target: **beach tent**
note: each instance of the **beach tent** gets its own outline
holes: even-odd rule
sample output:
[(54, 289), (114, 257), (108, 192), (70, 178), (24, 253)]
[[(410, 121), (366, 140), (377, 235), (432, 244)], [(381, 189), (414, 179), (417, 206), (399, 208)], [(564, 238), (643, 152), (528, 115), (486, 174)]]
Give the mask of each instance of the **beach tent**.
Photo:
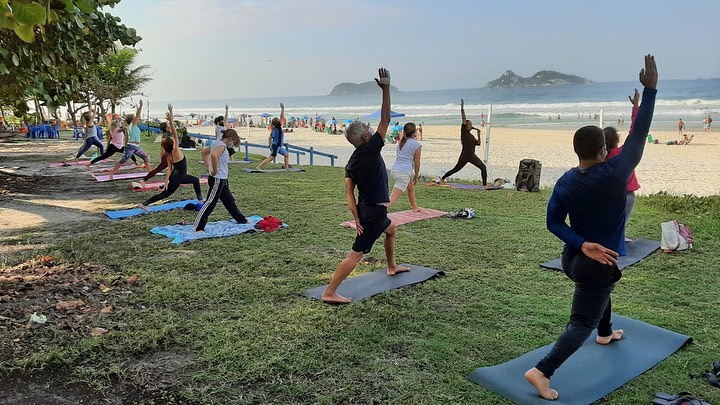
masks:
[[(366, 119), (380, 119), (381, 117), (381, 110), (377, 110), (377, 111), (371, 114), (365, 116)], [(391, 118), (402, 117), (406, 116), (405, 115), (404, 113), (399, 113), (392, 111), (390, 113)]]

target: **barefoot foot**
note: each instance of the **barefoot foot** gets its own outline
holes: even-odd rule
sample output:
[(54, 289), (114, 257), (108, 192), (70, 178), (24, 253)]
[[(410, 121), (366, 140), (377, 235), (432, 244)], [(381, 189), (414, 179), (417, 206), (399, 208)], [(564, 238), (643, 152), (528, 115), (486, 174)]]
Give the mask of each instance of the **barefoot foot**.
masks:
[(419, 212), (423, 210), (424, 209), (420, 207), (416, 207), (411, 210), (414, 212)]
[(322, 302), (329, 304), (343, 305), (352, 302), (352, 299), (347, 298), (340, 295), (336, 293), (327, 293), (327, 292), (323, 294), (321, 298)]
[(597, 336), (596, 341), (598, 344), (605, 345), (609, 344), (613, 341), (621, 340), (624, 333), (625, 332), (621, 329), (617, 329), (619, 330), (613, 330), (612, 334), (609, 336), (603, 337)]
[(550, 388), (550, 381), (541, 371), (534, 367), (525, 373), (525, 377), (528, 382), (537, 390), (539, 394), (543, 399), (550, 400), (555, 400), (560, 396), (556, 390)]
[(388, 276), (392, 276), (398, 273), (400, 273), (410, 271), (410, 268), (402, 266), (397, 265), (393, 267), (388, 266), (387, 270), (387, 274)]
[(141, 204), (139, 207), (144, 210), (148, 212), (150, 212), (150, 210), (148, 206)]

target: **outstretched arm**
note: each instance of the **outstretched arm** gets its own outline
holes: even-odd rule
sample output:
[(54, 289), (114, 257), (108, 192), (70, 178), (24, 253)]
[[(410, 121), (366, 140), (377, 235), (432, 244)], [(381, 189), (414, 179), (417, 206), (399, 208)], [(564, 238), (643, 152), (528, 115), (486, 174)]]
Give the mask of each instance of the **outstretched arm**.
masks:
[(166, 117), (169, 122), (169, 129), (172, 135), (173, 143), (174, 141), (173, 150), (174, 152), (179, 150), (179, 141), (175, 124), (174, 119), (173, 108), (172, 104), (168, 104), (168, 112), (166, 113)]
[(284, 110), (285, 108), (283, 103), (280, 103), (281, 111), (280, 119), (281, 125), (281, 127), (285, 117), (284, 114)]
[(638, 110), (637, 117), (633, 123), (633, 127), (626, 141), (620, 154), (609, 160), (608, 163), (616, 168), (622, 177), (627, 180), (641, 159), (652, 119), (654, 108), (658, 75), (654, 56), (650, 55), (645, 55), (645, 67), (640, 71), (639, 78), (644, 87), (642, 98), (642, 102)]
[(381, 135), (385, 135), (389, 126), (391, 117), (390, 116), (391, 107), (390, 86), (390, 76), (389, 71), (384, 68), (379, 68), (379, 78), (374, 79), (382, 90), (382, 95), (381, 118), (377, 130)]
[(225, 108), (225, 112), (223, 121), (223, 125), (227, 127), (228, 125), (228, 124), (229, 106), (226, 103)]
[(140, 120), (141, 115), (142, 111), (143, 103), (142, 98), (139, 102), (138, 109), (137, 107), (136, 113), (132, 121), (133, 126), (134, 125), (137, 125)]
[(461, 117), (463, 126), (466, 123), (467, 119), (464, 108), (464, 99), (461, 99)]

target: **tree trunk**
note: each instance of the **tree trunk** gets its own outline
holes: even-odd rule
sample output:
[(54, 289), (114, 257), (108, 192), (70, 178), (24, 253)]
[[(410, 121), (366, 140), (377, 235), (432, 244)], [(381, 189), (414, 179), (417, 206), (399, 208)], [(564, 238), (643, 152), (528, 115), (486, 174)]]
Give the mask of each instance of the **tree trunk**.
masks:
[(76, 116), (76, 112), (71, 105), (70, 101), (69, 100), (67, 104), (68, 112), (71, 116), (71, 119), (74, 127), (78, 126), (77, 125)]
[(111, 110), (112, 118), (113, 119), (115, 118), (116, 102), (116, 100), (114, 99), (110, 99)]

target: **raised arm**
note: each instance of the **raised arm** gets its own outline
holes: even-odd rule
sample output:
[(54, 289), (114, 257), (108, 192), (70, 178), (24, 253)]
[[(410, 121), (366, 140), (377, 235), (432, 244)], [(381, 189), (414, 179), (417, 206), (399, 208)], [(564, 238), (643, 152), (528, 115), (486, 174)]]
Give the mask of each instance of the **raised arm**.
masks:
[(379, 68), (379, 78), (374, 79), (382, 90), (382, 95), (381, 118), (377, 128), (377, 132), (384, 136), (387, 132), (390, 122), (391, 101), (390, 92), (390, 76), (389, 71), (384, 68)]
[(464, 99), (461, 99), (461, 113), (462, 125), (464, 125), (466, 123), (467, 119), (464, 108)]
[(280, 119), (281, 125), (281, 127), (285, 117), (284, 114), (284, 110), (285, 108), (283, 103), (280, 103), (281, 111)]
[(169, 129), (171, 133), (174, 144), (173, 149), (174, 152), (179, 150), (179, 140), (177, 134), (176, 125), (175, 127), (173, 108), (172, 104), (168, 104), (168, 112), (166, 113), (166, 117), (169, 122)]
[(140, 120), (141, 115), (142, 111), (143, 103), (142, 98), (139, 102), (138, 108), (137, 108), (135, 116), (133, 118), (132, 123), (133, 125), (137, 125)]
[(607, 162), (616, 168), (622, 177), (628, 179), (634, 169), (640, 161), (653, 116), (658, 76), (654, 55), (645, 55), (645, 68), (641, 69), (639, 76), (640, 81), (644, 87), (642, 99), (637, 115), (632, 125), (632, 129), (625, 142), (622, 151), (616, 156)]
[(225, 112), (223, 122), (223, 126), (227, 127), (228, 125), (228, 124), (229, 106), (226, 103), (225, 108)]

